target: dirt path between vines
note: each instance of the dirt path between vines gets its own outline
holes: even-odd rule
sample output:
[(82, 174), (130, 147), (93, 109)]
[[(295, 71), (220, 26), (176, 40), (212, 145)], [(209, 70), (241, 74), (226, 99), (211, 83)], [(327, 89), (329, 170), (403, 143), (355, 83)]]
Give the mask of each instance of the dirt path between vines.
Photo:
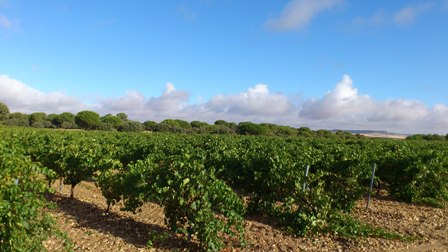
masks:
[[(246, 233), (247, 246), (243, 248), (236, 246), (223, 251), (392, 251), (448, 251), (448, 209), (439, 209), (411, 204), (402, 203), (390, 200), (386, 197), (377, 196), (373, 198), (368, 212), (365, 211), (365, 200), (359, 201), (353, 213), (354, 216), (374, 225), (379, 226), (401, 233), (420, 237), (412, 242), (404, 242), (392, 240), (368, 238), (354, 240), (346, 239), (330, 235), (323, 235), (310, 238), (293, 237), (270, 225), (263, 218), (255, 216), (246, 219), (245, 229)], [(197, 243), (186, 241), (175, 235), (171, 235), (164, 222), (163, 209), (155, 204), (145, 204), (140, 212), (136, 214), (120, 211), (120, 206), (114, 206), (109, 214), (105, 214), (106, 204), (99, 189), (92, 183), (83, 182), (75, 189), (75, 199), (69, 199), (69, 186), (63, 186), (61, 190), (49, 198), (58, 206), (50, 211), (57, 220), (57, 224), (62, 231), (66, 232), (74, 244), (76, 251), (198, 251)], [(63, 250), (60, 242), (54, 238), (45, 243), (49, 251), (59, 251)], [(162, 238), (160, 242), (156, 242), (149, 248), (146, 241), (155, 236)]]

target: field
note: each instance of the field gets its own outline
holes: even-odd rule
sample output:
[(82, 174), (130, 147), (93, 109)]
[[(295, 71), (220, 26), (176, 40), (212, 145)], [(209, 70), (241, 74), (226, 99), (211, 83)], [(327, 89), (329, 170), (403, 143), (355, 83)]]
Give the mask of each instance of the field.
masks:
[[(260, 216), (247, 216), (245, 226), (245, 231), (248, 244), (247, 248), (234, 248), (235, 251), (408, 251), (412, 252), (429, 251), (447, 251), (448, 245), (448, 209), (439, 209), (425, 206), (394, 201), (385, 196), (381, 195), (373, 198), (368, 212), (365, 211), (366, 200), (359, 200), (352, 214), (372, 224), (418, 237), (415, 241), (410, 242), (373, 238), (367, 238), (355, 240), (342, 239), (333, 235), (320, 235), (308, 238), (296, 237), (286, 234), (274, 225), (269, 225), (269, 220)], [(139, 214), (133, 214), (120, 211), (118, 206), (113, 207), (110, 215), (105, 215), (106, 204), (98, 188), (92, 183), (83, 182), (79, 187), (77, 193), (77, 199), (73, 200), (69, 199), (70, 186), (62, 186), (62, 193), (57, 193), (50, 199), (59, 205), (52, 213), (58, 220), (58, 226), (67, 233), (74, 242), (76, 251), (187, 251), (197, 249), (196, 244), (189, 244), (181, 239), (171, 238), (162, 243), (156, 245), (151, 249), (146, 249), (146, 243), (150, 238), (149, 232), (170, 233), (164, 222), (163, 211), (157, 204), (147, 203)], [(51, 251), (57, 251), (60, 246), (56, 241), (47, 241), (47, 247)], [(59, 184), (55, 183), (54, 187), (59, 189)]]
[[(21, 246), (25, 249), (67, 250), (71, 248), (77, 251), (201, 250), (290, 251), (389, 251), (393, 250), (418, 251), (445, 251), (447, 246), (448, 148), (444, 141), (420, 141), (372, 139), (357, 137), (288, 138), (272, 137), (167, 134), (135, 134), (77, 131), (59, 131), (12, 128), (0, 128), (3, 138), (0, 142), (0, 161), (2, 176), (0, 216), (4, 221), (0, 249), (4, 251), (15, 251)], [(368, 212), (365, 208), (373, 166), (375, 170), (373, 198)], [(54, 210), (45, 205), (47, 201), (56, 203)], [(56, 225), (52, 225), (47, 213), (56, 218)], [(46, 183), (53, 188), (49, 192)]]

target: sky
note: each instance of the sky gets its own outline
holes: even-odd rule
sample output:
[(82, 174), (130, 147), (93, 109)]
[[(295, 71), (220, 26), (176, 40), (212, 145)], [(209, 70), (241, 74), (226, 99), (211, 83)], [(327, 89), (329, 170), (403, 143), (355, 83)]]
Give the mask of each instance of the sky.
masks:
[(382, 0), (372, 1), (350, 0), (265, 0), (252, 1), (220, 0), (120, 1), (84, 0), (75, 1), (63, 0), (0, 0), (0, 102), (7, 104), (12, 112), (30, 113), (35, 112), (57, 113), (93, 110), (101, 114), (126, 112), (131, 120), (141, 121), (174, 118), (190, 121), (199, 120), (211, 123), (220, 119), (237, 122), (247, 121), (272, 123), (316, 129), (377, 130), (408, 134), (423, 133), (448, 134), (448, 0)]

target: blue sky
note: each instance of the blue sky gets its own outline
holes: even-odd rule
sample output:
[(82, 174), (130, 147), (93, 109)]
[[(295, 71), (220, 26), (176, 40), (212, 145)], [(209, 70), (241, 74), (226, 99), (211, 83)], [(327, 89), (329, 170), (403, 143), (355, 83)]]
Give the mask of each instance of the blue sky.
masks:
[(46, 113), (92, 109), (104, 114), (124, 111), (134, 120), (162, 120), (166, 118), (177, 118), (212, 122), (218, 119), (241, 121), (269, 122), (295, 126), (308, 126), (312, 128), (375, 129), (406, 133), (448, 133), (448, 0), (420, 1), (288, 0), (280, 1), (264, 0), (256, 1), (216, 0), (176, 1), (45, 1), (0, 0), (0, 101), (7, 103), (11, 110), (28, 113), (38, 110)]

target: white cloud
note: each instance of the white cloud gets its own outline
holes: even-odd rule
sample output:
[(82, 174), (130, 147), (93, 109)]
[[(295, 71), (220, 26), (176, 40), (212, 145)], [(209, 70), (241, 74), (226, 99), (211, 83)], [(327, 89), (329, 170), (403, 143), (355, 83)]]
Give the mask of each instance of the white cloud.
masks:
[(136, 109), (142, 109), (146, 103), (146, 99), (143, 95), (136, 91), (127, 91), (124, 96), (116, 99), (106, 99), (101, 101), (100, 104), (101, 104), (98, 109), (106, 111), (114, 111), (118, 113), (118, 112), (135, 110)]
[(254, 87), (250, 88), (245, 92), (235, 95), (231, 95), (227, 96), (223, 95), (219, 95), (212, 98), (205, 106), (207, 108), (213, 111), (221, 113), (229, 113), (244, 116), (249, 116), (253, 115), (258, 116), (275, 116), (284, 115), (292, 111), (293, 106), (287, 97), (281, 94), (270, 94), (267, 84), (258, 84)]
[(394, 12), (389, 12), (389, 13), (382, 9), (376, 11), (372, 16), (368, 17), (358, 17), (354, 19), (352, 24), (353, 28), (368, 26), (378, 27), (384, 25), (395, 25), (399, 26), (408, 25), (412, 24), (416, 22), (418, 17), (431, 10), (434, 6), (434, 2), (426, 2), (418, 4), (405, 6), (398, 10)]
[(166, 87), (164, 93), (165, 95), (169, 95), (167, 94), (174, 92), (176, 90), (173, 84), (169, 82), (166, 84)]
[(417, 5), (407, 6), (397, 11), (393, 18), (393, 22), (398, 25), (404, 25), (411, 24), (415, 22), (418, 16), (428, 11), (433, 7), (433, 3), (429, 2), (425, 2), (427, 3), (422, 3)]
[(415, 8), (408, 6), (410, 7), (406, 7), (398, 11), (395, 15), (393, 19), (395, 23), (400, 25), (413, 23), (415, 21), (417, 13), (416, 12)]
[(342, 80), (337, 84), (334, 90), (330, 91), (320, 100), (310, 100), (305, 102), (301, 111), (300, 115), (305, 118), (315, 120), (326, 119), (351, 115), (358, 113), (364, 113), (371, 110), (374, 105), (372, 99), (365, 95), (358, 95), (358, 90), (352, 87), (353, 82), (349, 75), (344, 75)]
[(166, 88), (162, 96), (154, 98), (150, 98), (147, 102), (145, 106), (147, 109), (152, 110), (158, 113), (165, 112), (171, 112), (180, 110), (186, 106), (186, 102), (190, 99), (188, 93), (181, 91), (177, 91), (172, 83), (167, 83)]
[(312, 0), (291, 0), (285, 7), (279, 17), (269, 19), (265, 24), (268, 28), (277, 31), (282, 31), (298, 29), (302, 29), (307, 26), (314, 17), (321, 12), (332, 8), (344, 2), (341, 0), (318, 0), (320, 1)]
[(0, 75), (0, 100), (8, 105), (11, 111), (18, 111), (26, 113), (30, 113), (39, 111), (52, 113), (57, 112), (66, 112), (64, 111), (74, 112), (79, 111), (86, 107), (77, 99), (58, 92), (45, 93), (35, 89), (17, 80), (13, 79), (6, 75)]
[(4, 28), (5, 29), (9, 30), (13, 28), (12, 22), (5, 16), (4, 15), (0, 15), (0, 27)]
[(382, 25), (386, 23), (388, 18), (386, 12), (383, 10), (377, 10), (372, 16), (368, 17), (358, 17), (354, 19), (353, 24), (354, 28), (356, 28), (362, 26), (372, 26), (377, 27)]
[(59, 113), (67, 111), (75, 113), (85, 109), (95, 110), (101, 114), (125, 112), (133, 120), (145, 121), (150, 120), (161, 121), (168, 118), (176, 118), (189, 121), (196, 120), (206, 121), (211, 123), (219, 119), (236, 122), (251, 121), (259, 123), (264, 122), (295, 126), (306, 126), (315, 129), (323, 128), (328, 129), (386, 130), (391, 132), (404, 133), (435, 133), (444, 134), (448, 133), (448, 104), (438, 104), (432, 107), (428, 107), (420, 101), (401, 99), (394, 99), (383, 101), (379, 101), (359, 92), (354, 86), (353, 81), (349, 75), (344, 75), (334, 88), (318, 99), (308, 99), (297, 105), (292, 98), (280, 93), (272, 93), (266, 84), (258, 84), (241, 93), (225, 95), (217, 95), (202, 103), (191, 104), (189, 93), (176, 89), (172, 83), (167, 83), (165, 89), (159, 96), (147, 97), (136, 91), (128, 91), (121, 97), (114, 99), (99, 99), (92, 105), (87, 105), (77, 99), (58, 92), (44, 93), (5, 75), (0, 75), (0, 101), (5, 103), (9, 106), (11, 111), (29, 113), (40, 111), (51, 113)]
[(401, 133), (437, 133), (446, 134), (448, 130), (448, 106), (441, 104), (435, 105), (432, 109), (419, 101), (399, 99), (383, 101), (377, 101), (367, 95), (359, 95), (358, 90), (353, 87), (353, 82), (348, 75), (344, 75), (342, 80), (337, 84), (335, 88), (320, 99), (309, 100), (304, 103), (300, 113), (300, 119), (311, 127), (316, 127), (350, 129), (362, 129), (385, 130)]
[(375, 110), (373, 114), (369, 117), (369, 121), (376, 122), (380, 121), (383, 122), (391, 121), (400, 122), (413, 121), (422, 120), (428, 116), (430, 112), (426, 106), (422, 103), (417, 101), (409, 100), (391, 100), (376, 104)]
[(181, 115), (181, 112), (186, 105), (189, 99), (189, 95), (183, 91), (177, 91), (172, 83), (167, 83), (164, 91), (162, 95), (157, 97), (146, 98), (144, 95), (136, 91), (130, 91), (126, 92), (125, 96), (115, 99), (107, 99), (99, 100), (94, 106), (96, 111), (98, 111), (103, 114), (110, 113), (115, 114), (120, 112), (124, 112), (128, 114), (131, 119), (143, 121), (150, 119), (153, 120), (162, 120), (171, 117), (175, 117)]
[(432, 125), (435, 126), (439, 127), (446, 130), (448, 125), (448, 106), (443, 104), (436, 104), (432, 109), (429, 120), (430, 120)]

